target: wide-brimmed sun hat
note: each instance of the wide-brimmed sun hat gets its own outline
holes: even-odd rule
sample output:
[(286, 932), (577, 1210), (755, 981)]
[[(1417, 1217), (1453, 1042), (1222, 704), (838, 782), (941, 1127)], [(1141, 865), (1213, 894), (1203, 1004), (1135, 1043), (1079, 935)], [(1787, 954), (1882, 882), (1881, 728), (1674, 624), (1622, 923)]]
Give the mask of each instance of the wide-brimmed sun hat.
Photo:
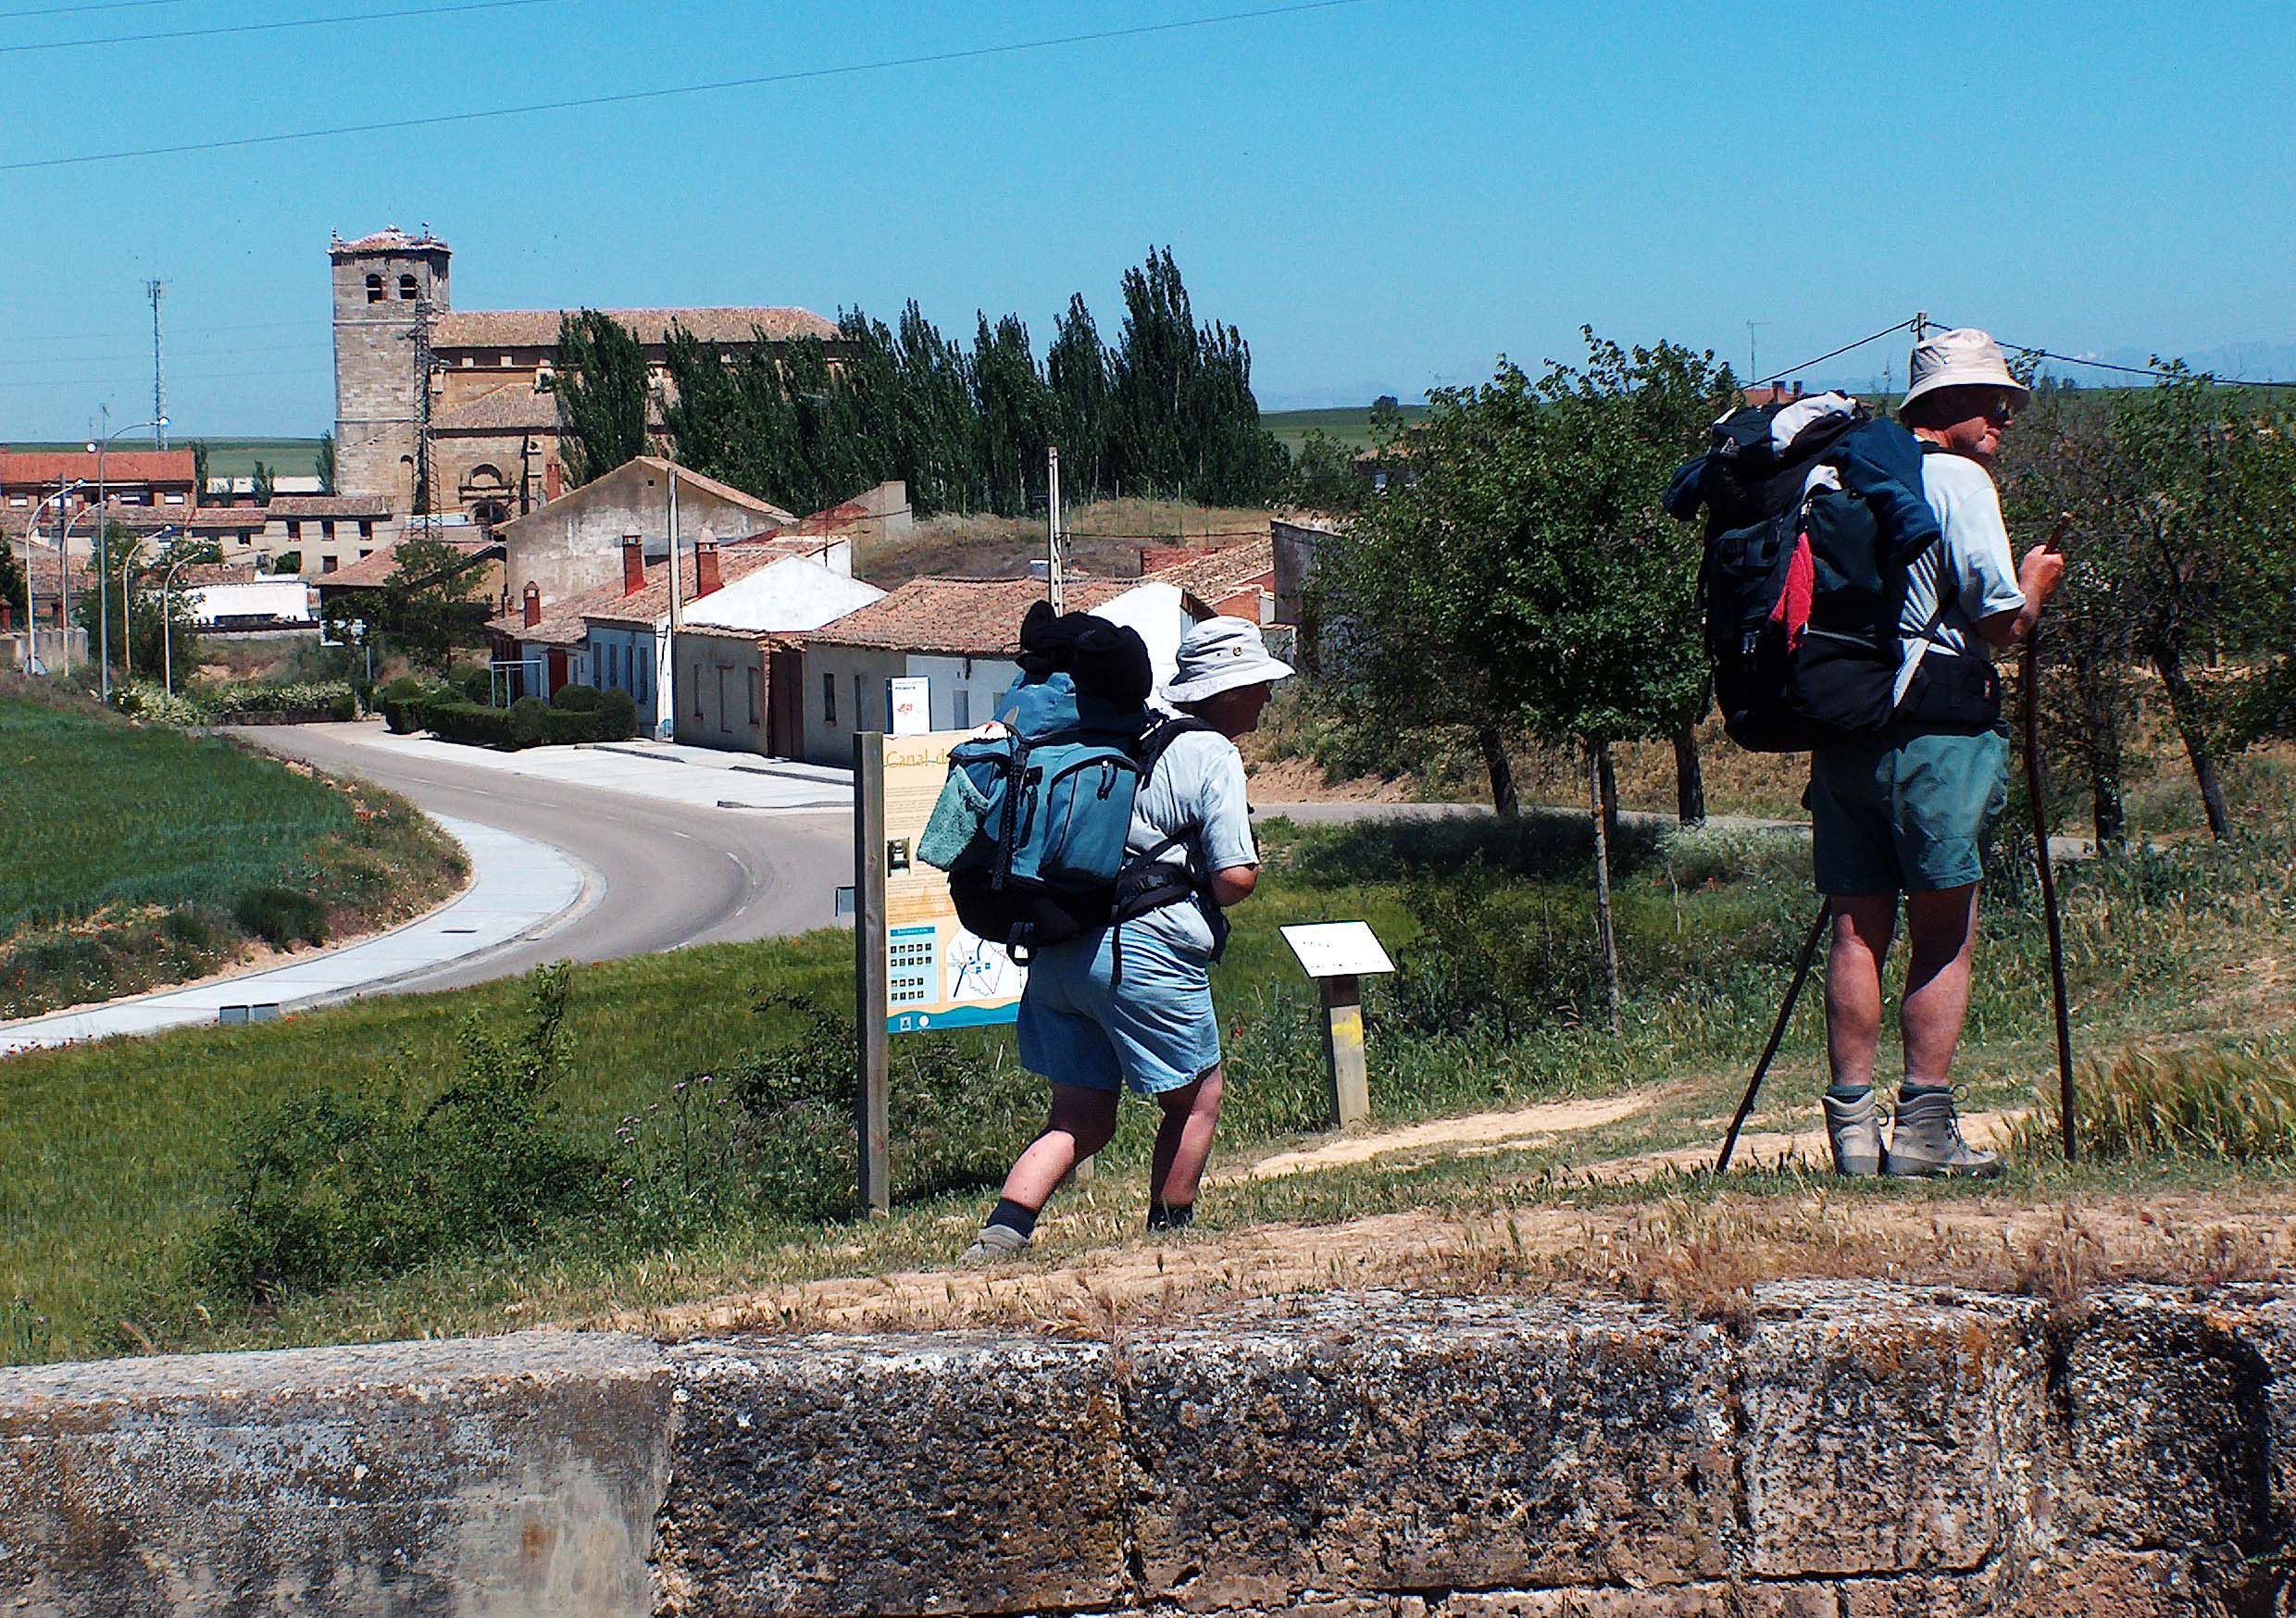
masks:
[(1900, 411), (1926, 394), (1949, 387), (1977, 386), (1997, 388), (2012, 392), (2020, 406), (2030, 399), (2029, 391), (2010, 373), (2001, 348), (1990, 334), (1979, 329), (1965, 328), (1937, 331), (1914, 346), (1910, 359), (1908, 390), (1899, 404)]
[(1196, 703), (1235, 688), (1283, 679), (1294, 672), (1292, 666), (1267, 653), (1259, 627), (1243, 618), (1218, 616), (1195, 624), (1183, 637), (1179, 647), (1176, 671), (1164, 695), (1175, 703)]

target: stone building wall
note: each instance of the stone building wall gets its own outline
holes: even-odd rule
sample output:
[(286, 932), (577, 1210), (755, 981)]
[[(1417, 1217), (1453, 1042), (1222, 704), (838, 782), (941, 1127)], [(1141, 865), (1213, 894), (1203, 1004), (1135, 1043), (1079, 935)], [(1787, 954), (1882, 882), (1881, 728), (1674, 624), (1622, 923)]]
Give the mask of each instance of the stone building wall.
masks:
[(450, 247), (436, 239), (409, 237), (394, 228), (352, 243), (335, 242), (330, 249), (336, 371), (337, 488), (347, 493), (388, 495), (398, 511), (410, 510), (417, 440), (416, 342), (418, 305), (427, 300), (434, 312), (451, 306)]

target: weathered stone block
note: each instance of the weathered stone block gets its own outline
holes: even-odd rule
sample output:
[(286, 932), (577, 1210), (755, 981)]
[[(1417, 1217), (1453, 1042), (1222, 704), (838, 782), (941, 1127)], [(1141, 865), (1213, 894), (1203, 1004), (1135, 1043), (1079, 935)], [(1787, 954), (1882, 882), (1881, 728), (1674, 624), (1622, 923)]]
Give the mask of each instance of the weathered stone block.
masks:
[(2225, 1610), (2205, 1599), (2191, 1558), (2163, 1552), (2099, 1551), (2084, 1555), (2006, 1562), (1978, 1574), (1848, 1581), (1841, 1585), (1841, 1618), (2195, 1618)]
[(1707, 1582), (1695, 1585), (1647, 1589), (1618, 1588), (1543, 1590), (1509, 1593), (1479, 1592), (1455, 1595), (1443, 1603), (1441, 1618), (1840, 1618), (1841, 1607), (1832, 1586), (1819, 1583), (1750, 1584)]
[(1129, 1347), (1131, 1438), (1142, 1475), (1137, 1538), (1145, 1593), (1200, 1608), (1280, 1599), (1286, 1591), (1678, 1582), (1725, 1572), (1733, 1521), (1727, 1395), (1728, 1341), (1717, 1329), (1626, 1305), (1416, 1301), (1379, 1297), (1319, 1302), (1294, 1317), (1247, 1316), (1153, 1334)]
[(680, 1384), (671, 1476), (655, 1538), (660, 1611), (676, 1614), (998, 1613), (1110, 1601), (1119, 1592), (1124, 1570), (1126, 1467), (1109, 1349), (986, 1333), (700, 1341), (668, 1350)]
[(90, 1618), (310, 1613), (334, 1618), (433, 1612), (512, 1618), (630, 1618), (648, 1608), (647, 1547), (666, 1467), (670, 1388), (667, 1363), (654, 1345), (619, 1336), (529, 1333), (492, 1339), (139, 1360), (0, 1372), (0, 1607)]
[(2264, 1542), (2267, 1509), (2265, 1366), (2255, 1347), (2243, 1340), (2237, 1322), (2162, 1290), (2131, 1288), (2100, 1295), (2090, 1302), (2063, 1349), (2056, 1378), (2065, 1454), (2053, 1511), (2055, 1533), (2134, 1549), (2256, 1548)]
[(1879, 1288), (1845, 1290), (1799, 1283), (1763, 1288), (1741, 1352), (1740, 1402), (1745, 1500), (1751, 1533), (1746, 1570), (1762, 1576), (1832, 1576), (1978, 1568), (2004, 1543), (2030, 1492), (2028, 1475), (2045, 1396), (2047, 1364), (2040, 1346), (2040, 1306), (2028, 1301)]

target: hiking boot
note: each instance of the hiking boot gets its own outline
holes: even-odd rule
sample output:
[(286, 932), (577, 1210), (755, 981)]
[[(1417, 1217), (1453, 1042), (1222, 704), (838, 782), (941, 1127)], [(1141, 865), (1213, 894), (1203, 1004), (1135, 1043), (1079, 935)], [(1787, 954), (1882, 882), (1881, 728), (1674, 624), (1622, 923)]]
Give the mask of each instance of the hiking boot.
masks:
[(1862, 1096), (1848, 1100), (1830, 1093), (1822, 1096), (1835, 1172), (1843, 1176), (1862, 1177), (1876, 1176), (1880, 1169), (1883, 1153), (1879, 1109), (1874, 1093), (1869, 1087)]
[(1031, 1245), (1031, 1238), (1008, 1226), (991, 1223), (983, 1226), (974, 1240), (960, 1256), (958, 1263), (962, 1267), (976, 1268), (994, 1264), (1018, 1257)]
[(1973, 1148), (1963, 1139), (1952, 1091), (1940, 1089), (1910, 1096), (1902, 1094), (1894, 1114), (1894, 1126), (1890, 1145), (1884, 1158), (1883, 1172), (1891, 1176), (1991, 1178), (2003, 1173), (2002, 1162), (1996, 1153)]

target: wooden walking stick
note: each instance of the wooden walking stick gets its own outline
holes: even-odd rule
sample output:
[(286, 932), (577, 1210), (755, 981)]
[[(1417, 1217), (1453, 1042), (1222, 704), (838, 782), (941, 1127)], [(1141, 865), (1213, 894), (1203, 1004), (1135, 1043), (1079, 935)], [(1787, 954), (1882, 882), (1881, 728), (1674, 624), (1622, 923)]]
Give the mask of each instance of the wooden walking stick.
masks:
[(1822, 905), (1802, 947), (1795, 972), (1766, 1046), (1727, 1133), (1715, 1170), (1717, 1175), (1727, 1172), (1743, 1126), (1750, 1114), (1766, 1074), (1778, 1051), (1813, 964), (1816, 948), (1830, 914), (1829, 905)]
[[(2045, 802), (2045, 781), (2040, 744), (2040, 640), (2038, 616), (2026, 636), (2021, 678), (2027, 775), (2038, 872), (2045, 912), (2058, 1061), (2062, 1145), (2067, 1163), (2077, 1159), (2074, 1075), (2060, 914), (2053, 881)], [(2070, 515), (2061, 516), (2044, 548), (2058, 550), (2070, 527)]]

